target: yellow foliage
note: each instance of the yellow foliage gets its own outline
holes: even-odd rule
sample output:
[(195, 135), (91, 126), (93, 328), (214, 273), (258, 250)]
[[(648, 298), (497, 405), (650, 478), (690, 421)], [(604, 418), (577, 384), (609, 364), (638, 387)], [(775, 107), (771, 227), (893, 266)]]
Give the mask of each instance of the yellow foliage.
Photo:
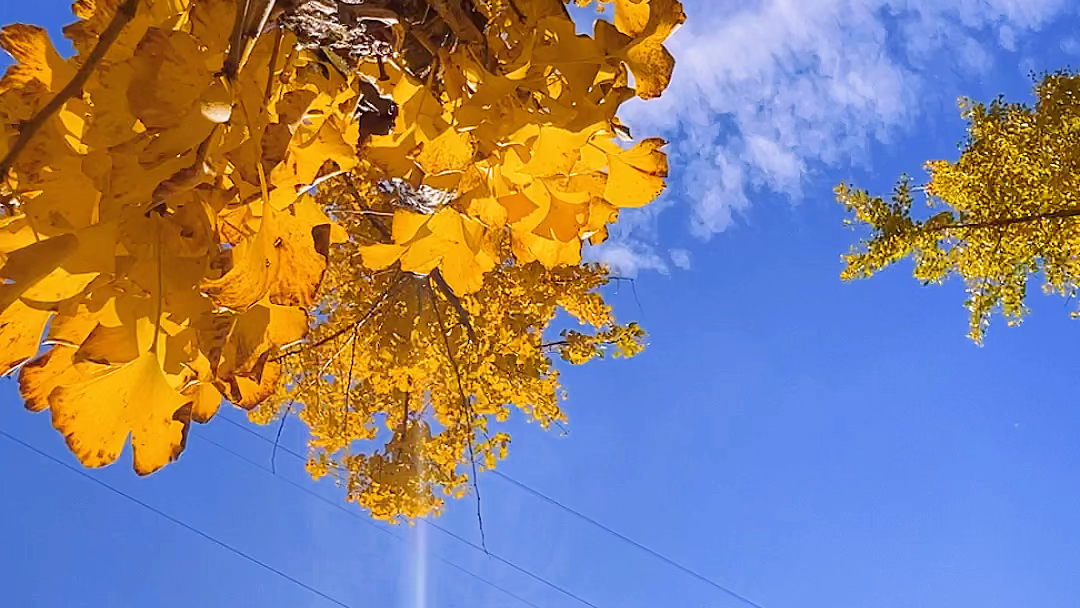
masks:
[[(53, 423), (85, 466), (113, 463), (130, 436), (136, 472), (147, 474), (179, 457), (191, 422), (208, 422), (224, 398), (266, 422), (288, 402), (298, 401), (313, 434), (312, 474), (339, 473), (351, 496), (381, 518), (422, 515), (438, 508), (441, 493), (463, 494), (469, 476), (458, 468), (469, 460), (488, 468), (505, 455), (508, 435), (486, 432), (489, 418), (502, 421), (514, 405), (545, 426), (563, 420), (550, 352), (578, 364), (612, 350), (627, 357), (640, 350), (641, 329), (617, 325), (597, 291), (607, 280), (603, 269), (581, 264), (582, 242), (602, 242), (621, 208), (642, 206), (661, 194), (668, 168), (660, 139), (624, 145), (630, 134), (615, 113), (631, 96), (657, 97), (669, 81), (673, 62), (662, 43), (685, 18), (678, 0), (617, 0), (613, 24), (598, 20), (593, 36), (578, 35), (562, 0), (443, 1), (402, 3), (394, 9), (349, 3), (352, 26), (313, 8), (316, 0), (298, 0), (271, 10), (271, 0), (79, 0), (72, 6), (77, 21), (64, 29), (77, 54), (61, 58), (41, 28), (17, 24), (0, 29), (0, 45), (16, 59), (0, 85), (0, 374), (17, 371), (27, 409), (51, 409)], [(545, 345), (541, 336), (560, 307), (593, 328)], [(354, 440), (385, 439), (382, 449), (353, 454)]]
[(49, 402), (55, 428), (64, 434), (68, 445), (84, 465), (94, 467), (109, 464), (117, 458), (130, 433), (134, 457), (135, 472), (147, 475), (176, 458), (182, 449), (187, 423), (190, 419), (190, 407), (185, 408), (186, 400), (168, 383), (155, 353), (146, 352), (129, 362), (79, 383), (57, 385), (49, 391)]
[[(369, 509), (374, 517), (389, 520), (426, 516), (439, 510), (445, 496), (463, 496), (472, 477), (468, 467), (493, 468), (507, 453), (510, 435), (492, 430), (492, 423), (504, 422), (515, 408), (544, 427), (566, 421), (559, 402), (558, 372), (550, 359), (555, 354), (571, 364), (582, 364), (611, 350), (618, 356), (632, 356), (641, 350), (644, 333), (636, 324), (618, 325), (597, 290), (609, 281), (601, 266), (571, 265), (549, 270), (537, 262), (519, 264), (505, 247), (498, 256), (504, 261), (484, 276), (483, 286), (459, 299), (436, 271), (424, 277), (397, 269), (372, 273), (355, 264), (356, 246), (342, 249), (326, 277), (325, 321), (314, 326), (307, 345), (294, 349), (285, 357), (286, 389), (264, 405), (258, 417), (263, 420), (300, 404), (300, 417), (312, 431), (309, 472), (334, 477), (347, 491), (348, 498)], [(565, 331), (561, 340), (546, 342), (543, 335), (561, 308), (593, 331)], [(343, 219), (352, 234), (362, 234), (371, 220), (360, 218), (355, 224)], [(320, 195), (340, 205), (348, 196), (332, 189)], [(373, 445), (381, 446), (354, 453), (355, 445)]]
[[(250, 356), (249, 349), (271, 351), (302, 338), (331, 245), (345, 237), (303, 192), (328, 162), (339, 170), (357, 164), (356, 146), (342, 145), (354, 120), (337, 104), (356, 93), (349, 79), (313, 74), (300, 56), (270, 74), (266, 67), (275, 47), (288, 48), (292, 35), (260, 37), (242, 70), (231, 80), (220, 75), (236, 4), (231, 2), (109, 2), (76, 3), (79, 22), (65, 29), (79, 53), (62, 61), (41, 29), (17, 24), (0, 30), (0, 43), (17, 61), (0, 84), (5, 216), (0, 233), (0, 340), (5, 346), (0, 372), (8, 372), (30, 359), (20, 384), (29, 407), (53, 409), (53, 422), (85, 465), (98, 466), (113, 462), (130, 433), (137, 472), (148, 473), (171, 461), (182, 449), (185, 430), (192, 419), (205, 421), (217, 405), (209, 403), (217, 384), (239, 405), (250, 407), (271, 393), (277, 378), (273, 366)], [(249, 314), (262, 303), (291, 307), (289, 331), (263, 332), (252, 348)], [(290, 134), (278, 159), (264, 153), (279, 125)], [(38, 356), (44, 325), (51, 320), (50, 332), (67, 333)], [(75, 94), (65, 93), (65, 86), (79, 77), (86, 81)], [(54, 112), (45, 111), (53, 98), (64, 102)], [(321, 120), (300, 124), (307, 113), (317, 113)], [(311, 91), (299, 103), (292, 91)], [(142, 391), (151, 398), (128, 399)], [(287, 115), (295, 124), (277, 123)]]
[(867, 226), (871, 233), (846, 256), (845, 279), (865, 278), (902, 259), (913, 259), (915, 276), (926, 285), (957, 276), (966, 283), (970, 315), (969, 336), (980, 344), (992, 313), (1001, 311), (1011, 326), (1019, 323), (1028, 311), (1025, 302), (1029, 280), (1041, 273), (1044, 290), (1074, 298), (1080, 281), (1080, 179), (1080, 76), (1062, 72), (1045, 76), (1035, 87), (1037, 103), (1034, 107), (997, 100), (986, 106), (963, 100), (960, 105), (967, 121), (969, 138), (956, 162), (936, 161), (927, 164), (931, 179), (926, 188), (929, 208), (939, 210), (923, 220), (914, 214), (911, 182), (903, 177), (889, 201), (841, 185), (837, 190), (839, 200), (855, 218), (848, 222)]

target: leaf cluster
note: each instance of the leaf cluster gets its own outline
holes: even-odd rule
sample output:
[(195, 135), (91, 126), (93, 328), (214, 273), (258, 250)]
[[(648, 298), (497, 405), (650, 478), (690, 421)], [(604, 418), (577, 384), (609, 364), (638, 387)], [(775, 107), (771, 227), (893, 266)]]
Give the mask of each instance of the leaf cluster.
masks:
[(987, 105), (962, 100), (962, 113), (968, 122), (968, 137), (956, 162), (936, 161), (926, 164), (931, 178), (925, 189), (930, 214), (920, 219), (912, 211), (912, 185), (904, 177), (889, 201), (843, 185), (837, 188), (838, 199), (852, 216), (849, 222), (869, 229), (869, 234), (846, 257), (845, 279), (865, 278), (904, 258), (913, 259), (915, 277), (926, 283), (939, 283), (955, 275), (966, 284), (970, 338), (980, 343), (993, 312), (1000, 311), (1011, 325), (1019, 323), (1028, 310), (1025, 304), (1029, 281), (1041, 274), (1044, 291), (1075, 297), (1080, 268), (1080, 230), (1076, 221), (1080, 211), (1080, 76), (1060, 71), (1046, 76), (1035, 86), (1036, 103), (1032, 106), (997, 99)]
[[(578, 34), (562, 0), (390, 0), (358, 3), (332, 0), (78, 0), (72, 8), (78, 20), (63, 30), (77, 54), (61, 58), (42, 28), (18, 24), (0, 29), (0, 45), (17, 60), (0, 82), (0, 373), (19, 372), (20, 391), (29, 410), (46, 411), (82, 464), (99, 467), (115, 461), (130, 436), (136, 472), (148, 474), (180, 456), (192, 423), (209, 421), (224, 400), (248, 410), (261, 423), (296, 407), (312, 432), (312, 474), (337, 474), (352, 498), (385, 519), (420, 516), (438, 509), (442, 495), (461, 495), (470, 477), (464, 468), (491, 467), (504, 455), (510, 436), (487, 428), (517, 408), (544, 427), (564, 421), (553, 355), (578, 364), (610, 352), (629, 357), (641, 350), (642, 329), (616, 323), (598, 290), (608, 281), (605, 269), (580, 263), (583, 242), (600, 243), (622, 208), (645, 205), (661, 193), (668, 168), (660, 139), (631, 140), (616, 111), (630, 97), (656, 98), (671, 79), (673, 60), (662, 43), (685, 18), (677, 0), (615, 0), (614, 21), (597, 20), (592, 36)], [(543, 336), (561, 309), (584, 323), (548, 344)]]

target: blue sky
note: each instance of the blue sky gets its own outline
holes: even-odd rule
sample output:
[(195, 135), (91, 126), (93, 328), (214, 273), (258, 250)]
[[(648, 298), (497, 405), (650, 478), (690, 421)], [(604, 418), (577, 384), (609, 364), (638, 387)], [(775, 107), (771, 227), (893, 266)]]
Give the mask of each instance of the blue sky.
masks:
[[(762, 0), (752, 3), (688, 2), (690, 20), (672, 44), (680, 64), (669, 96), (627, 109), (635, 134), (663, 134), (672, 139), (673, 187), (655, 209), (632, 214), (602, 256), (637, 276), (637, 302), (626, 287), (612, 298), (623, 318), (639, 318), (650, 332), (650, 348), (635, 360), (602, 362), (565, 371), (571, 434), (565, 437), (517, 423), (506, 472), (746, 596), (766, 608), (992, 608), (1076, 606), (1080, 594), (1080, 405), (1075, 397), (1071, 322), (1061, 300), (1033, 295), (1033, 316), (1018, 330), (994, 324), (983, 349), (968, 342), (960, 285), (921, 289), (902, 266), (862, 284), (839, 283), (840, 255), (854, 239), (829, 191), (841, 179), (885, 191), (904, 170), (918, 177), (923, 159), (952, 157), (963, 132), (955, 96), (1028, 98), (1029, 72), (1076, 64), (1078, 14), (1066, 1), (1030, 0)], [(91, 474), (352, 606), (478, 608), (522, 605), (438, 562), (442, 555), (544, 608), (581, 606), (433, 529), (393, 530), (404, 542), (299, 491), (287, 479), (336, 499), (333, 488), (308, 482), (299, 462), (279, 453), (277, 477), (207, 443), (210, 438), (265, 466), (270, 447), (228, 423), (217, 421), (196, 429), (182, 461), (147, 479), (135, 479), (126, 462)], [(7, 605), (35, 607), (114, 606), (319, 608), (334, 605), (0, 437), (0, 579)], [(488, 547), (603, 608), (728, 608), (740, 603), (488, 475), (481, 482)], [(69, 463), (74, 462), (44, 416), (23, 412), (12, 380), (0, 382), (0, 428)], [(69, 19), (60, 3), (5, 3), (0, 22), (27, 21), (55, 27)], [(476, 542), (474, 502), (453, 504), (439, 524)], [(302, 449), (301, 427), (285, 426), (285, 445)]]

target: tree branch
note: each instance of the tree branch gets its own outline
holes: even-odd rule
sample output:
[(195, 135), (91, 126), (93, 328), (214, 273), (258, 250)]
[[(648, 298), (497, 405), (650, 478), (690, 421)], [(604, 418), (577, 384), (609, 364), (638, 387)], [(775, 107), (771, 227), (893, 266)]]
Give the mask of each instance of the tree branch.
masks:
[(486, 45), (486, 40), (481, 32), (471, 20), (459, 2), (448, 0), (426, 0), (428, 5), (435, 10), (442, 20), (446, 23), (457, 38), (466, 42), (475, 44)]
[[(365, 212), (371, 212), (370, 208), (364, 204), (364, 198), (359, 191), (351, 175), (346, 172), (343, 176), (344, 181), (352, 194), (356, 200), (356, 204)], [(392, 233), (382, 221), (373, 216), (369, 213), (364, 213), (369, 221), (376, 229), (384, 239), (392, 241)]]
[(439, 289), (455, 309), (472, 342), (477, 342), (476, 335), (471, 325), (467, 311), (464, 308), (459, 299), (446, 282), (438, 268), (436, 268), (430, 274)]
[(1080, 207), (1073, 207), (1043, 214), (1035, 214), (1010, 218), (1002, 218), (981, 222), (950, 224), (923, 228), (927, 232), (942, 232), (954, 229), (978, 229), (1010, 226), (1016, 224), (1053, 219), (1066, 219), (1080, 216)]
[(275, 39), (274, 44), (269, 62), (269, 71), (267, 79), (267, 83), (264, 91), (263, 104), (265, 107), (271, 96), (273, 88), (274, 77), (276, 69), (276, 64), (279, 56), (284, 30), (278, 27)]
[(405, 277), (400, 275), (394, 283), (381, 294), (377, 301), (372, 304), (364, 315), (357, 321), (345, 326), (328, 336), (323, 338), (312, 344), (306, 345), (299, 349), (281, 354), (269, 360), (276, 362), (291, 356), (299, 354), (307, 350), (316, 349), (358, 327), (368, 320), (393, 291), (404, 281)]
[(347, 377), (344, 382), (344, 410), (342, 434), (342, 438), (346, 446), (346, 456), (348, 456), (351, 443), (348, 438), (348, 427), (350, 408), (351, 387), (353, 380), (355, 357), (355, 350), (358, 330), (360, 325), (357, 323), (353, 325), (353, 334), (351, 340), (351, 350), (349, 368)]
[(473, 484), (477, 499), (477, 516), (481, 538), (481, 544), (485, 553), (488, 553), (482, 519), (480, 490), (478, 484), (478, 477), (473, 440), (474, 433), (472, 426), (475, 415), (464, 391), (461, 374), (449, 342), (446, 329), (437, 301), (432, 292), (432, 304), (449, 360), (455, 375), (463, 409), (468, 417), (467, 426), (467, 437)]
[(288, 417), (290, 414), (293, 403), (291, 401), (282, 417), (282, 419), (277, 430), (273, 446), (271, 457), (271, 472), (276, 475), (276, 453), (278, 449), (282, 432)]

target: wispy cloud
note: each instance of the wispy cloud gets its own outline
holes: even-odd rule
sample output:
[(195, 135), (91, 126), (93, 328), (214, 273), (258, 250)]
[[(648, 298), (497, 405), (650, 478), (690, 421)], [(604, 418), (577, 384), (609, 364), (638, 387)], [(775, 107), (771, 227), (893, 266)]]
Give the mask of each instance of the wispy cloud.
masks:
[(674, 266), (682, 270), (690, 270), (691, 266), (691, 255), (688, 250), (676, 248), (669, 250), (671, 261)]
[(595, 261), (601, 262), (607, 265), (615, 275), (626, 277), (635, 277), (642, 271), (649, 270), (656, 271), (666, 274), (670, 271), (667, 261), (657, 254), (652, 246), (638, 239), (628, 238), (620, 238), (611, 240), (601, 247), (587, 250), (586, 257)]
[[(691, 230), (703, 239), (726, 229), (759, 192), (772, 192), (799, 199), (809, 175), (826, 168), (865, 164), (870, 145), (913, 123), (925, 100), (944, 94), (927, 85), (929, 75), (938, 69), (986, 70), (992, 67), (994, 52), (1016, 48), (1018, 41), (1070, 9), (1072, 0), (724, 0), (685, 0), (689, 21), (668, 43), (678, 61), (672, 85), (660, 100), (628, 103), (624, 115), (637, 133), (662, 134), (671, 140), (672, 192), (679, 208), (689, 212)], [(636, 229), (625, 231), (609, 246), (623, 256), (633, 250), (647, 257), (640, 268), (653, 267), (659, 256), (640, 243), (627, 249), (620, 240), (638, 238)], [(636, 225), (645, 225), (658, 214), (656, 210), (637, 215)]]

